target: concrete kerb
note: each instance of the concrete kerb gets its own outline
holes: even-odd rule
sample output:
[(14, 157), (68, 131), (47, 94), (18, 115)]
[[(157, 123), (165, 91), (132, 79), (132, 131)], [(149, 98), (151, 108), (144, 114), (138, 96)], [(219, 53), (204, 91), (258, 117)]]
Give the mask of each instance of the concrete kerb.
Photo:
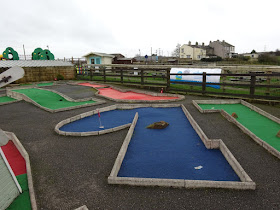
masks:
[(120, 150), (117, 157), (114, 165), (111, 172), (110, 176), (108, 177), (108, 181), (110, 184), (114, 184), (114, 179), (118, 177), (117, 176), (124, 158), (129, 144), (133, 134), (137, 122), (139, 115), (138, 117), (138, 112), (136, 112), (132, 123), (127, 134)]
[(98, 113), (98, 110), (99, 110), (100, 113), (109, 111), (117, 109), (117, 105), (110, 105), (112, 106), (104, 107), (94, 110), (77, 115), (66, 119), (58, 123), (55, 127), (55, 132), (59, 134), (59, 135), (74, 136), (83, 136), (100, 135), (108, 133), (117, 131), (123, 129), (124, 129), (130, 126), (130, 123), (112, 128), (99, 131), (81, 132), (69, 132), (61, 131), (60, 128), (65, 125), (71, 122), (73, 122), (84, 118)]
[[(188, 119), (195, 130), (200, 134), (205, 145), (209, 149), (221, 149), (220, 147), (221, 143), (224, 156), (228, 161), (231, 166), (237, 171), (237, 174), (240, 178), (241, 182), (225, 182), (215, 181), (193, 180), (163, 179), (145, 178), (123, 177), (119, 177), (117, 176), (121, 166), (127, 150), (130, 141), (137, 121), (133, 121), (117, 157), (114, 165), (110, 175), (108, 178), (108, 184), (122, 184), (140, 186), (156, 186), (173, 187), (196, 188), (227, 188), (231, 189), (254, 190), (256, 187), (256, 185), (250, 178), (232, 154), (225, 145), (222, 140), (218, 139), (209, 140), (208, 138), (201, 129), (184, 106), (179, 104)], [(129, 109), (141, 107), (141, 104), (137, 104), (133, 105), (118, 105), (118, 108)], [(164, 107), (171, 107), (173, 106), (170, 104)], [(151, 106), (151, 104), (146, 104), (145, 107)], [(162, 107), (162, 103), (160, 106), (154, 106), (157, 107)], [(178, 105), (173, 105), (174, 106), (178, 107)]]
[[(2, 105), (5, 105), (17, 102), (21, 100), (22, 99), (17, 99), (14, 101), (12, 101), (0, 103), (0, 107)], [(0, 97), (8, 96), (7, 94), (1, 94)], [(9, 96), (9, 97), (10, 97), (11, 96)]]
[[(245, 101), (240, 99), (240, 100), (193, 100), (193, 105), (194, 103), (195, 107), (202, 111), (202, 113), (207, 113), (215, 111), (213, 110), (202, 110), (201, 107), (197, 104), (226, 104), (227, 101), (230, 102), (227, 104), (241, 104), (264, 116), (277, 123), (280, 123), (280, 119), (272, 115), (253, 105)], [(233, 117), (222, 109), (223, 110), (216, 110), (216, 111), (221, 113), (228, 121), (233, 123), (241, 130), (246, 134), (252, 138), (253, 140), (264, 148), (270, 153), (280, 159), (280, 152), (258, 137), (248, 129), (240, 123)]]
[(88, 210), (87, 206), (85, 205), (84, 205), (80, 207), (75, 209), (76, 210)]
[[(74, 102), (80, 102), (90, 100), (97, 101), (94, 103), (87, 104), (75, 106), (63, 108), (53, 110), (45, 107), (39, 104), (24, 94), (16, 92), (14, 92), (10, 89), (7, 89), (7, 94), (8, 96), (18, 100), (24, 100), (31, 103), (40, 108), (46, 111), (53, 113), (58, 112), (71, 110), (84, 107), (100, 105), (100, 104), (107, 103), (103, 100), (102, 100), (94, 98), (87, 98), (83, 99), (75, 100), (63, 94), (53, 90), (51, 90), (40, 88), (34, 87), (34, 88), (42, 90), (44, 90), (56, 93), (57, 94), (69, 101)], [(27, 88), (12, 88), (15, 89), (29, 89)]]
[(31, 206), (33, 210), (37, 210), (37, 206), (35, 194), (33, 183), (31, 167), (30, 162), (29, 156), (28, 154), (21, 143), (20, 142), (14, 133), (5, 131), (5, 133), (13, 142), (17, 148), (18, 150), (24, 158), (26, 163), (27, 176), (28, 182), (28, 186), (30, 198)]

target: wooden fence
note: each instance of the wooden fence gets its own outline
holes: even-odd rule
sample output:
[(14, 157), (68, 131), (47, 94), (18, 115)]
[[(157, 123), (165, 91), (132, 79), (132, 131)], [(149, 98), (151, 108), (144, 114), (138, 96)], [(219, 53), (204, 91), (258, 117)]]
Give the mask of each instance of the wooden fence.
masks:
[[(158, 65), (157, 66), (153, 65), (104, 65), (91, 64), (91, 65), (86, 64), (76, 68), (77, 79), (84, 80), (97, 81), (107, 83), (114, 83), (132, 86), (146, 87), (150, 88), (163, 89), (169, 92), (187, 92), (200, 93), (204, 95), (214, 95), (235, 96), (245, 98), (254, 98), (267, 99), (280, 100), (280, 73), (274, 73), (270, 72), (266, 73), (251, 73), (245, 74), (223, 73), (217, 74), (204, 72), (199, 74), (183, 73), (180, 74), (176, 73), (170, 73), (171, 68), (182, 68), (182, 66)], [(170, 80), (171, 75), (182, 75), (186, 76), (191, 75), (202, 76), (202, 82), (188, 82), (177, 80)], [(207, 76), (220, 76), (220, 83), (211, 83), (207, 81)], [(213, 84), (219, 86), (219, 89), (212, 88)], [(188, 66), (184, 68), (192, 68)]]

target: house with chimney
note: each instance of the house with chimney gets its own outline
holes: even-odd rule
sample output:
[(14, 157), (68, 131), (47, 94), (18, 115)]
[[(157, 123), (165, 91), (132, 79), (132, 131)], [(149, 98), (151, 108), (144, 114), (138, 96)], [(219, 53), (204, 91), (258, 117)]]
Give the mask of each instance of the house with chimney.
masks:
[(224, 41), (226, 40), (221, 41), (217, 40), (218, 41), (210, 41), (209, 46), (209, 47), (213, 48), (213, 54), (216, 54), (214, 55), (219, 56), (224, 59), (225, 58), (231, 58), (236, 54), (235, 51), (235, 46), (232, 45), (226, 42)]
[(189, 42), (188, 44), (183, 44), (180, 48), (180, 58), (186, 58), (194, 60), (201, 60), (201, 59), (206, 57), (206, 50), (202, 47), (204, 44), (203, 42), (202, 45), (198, 45), (197, 41), (195, 45), (192, 45), (190, 41)]

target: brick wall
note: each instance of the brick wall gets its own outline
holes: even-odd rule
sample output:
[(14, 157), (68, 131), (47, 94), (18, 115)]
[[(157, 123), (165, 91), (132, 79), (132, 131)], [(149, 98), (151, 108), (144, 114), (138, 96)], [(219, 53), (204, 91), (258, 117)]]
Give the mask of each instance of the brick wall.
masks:
[(35, 82), (44, 81), (52, 81), (59, 74), (63, 76), (66, 80), (74, 79), (75, 77), (75, 70), (73, 66), (60, 66), (56, 67), (23, 67), (23, 68), (25, 71), (25, 76), (21, 79), (16, 82), (17, 83)]

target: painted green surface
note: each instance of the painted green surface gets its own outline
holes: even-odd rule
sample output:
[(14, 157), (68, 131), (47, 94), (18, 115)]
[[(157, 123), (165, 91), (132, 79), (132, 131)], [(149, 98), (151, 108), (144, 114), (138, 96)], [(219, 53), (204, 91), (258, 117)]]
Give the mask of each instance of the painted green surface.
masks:
[(22, 189), (22, 192), (13, 202), (7, 209), (12, 210), (30, 210), (32, 209), (31, 206), (29, 193), (27, 177), (27, 174), (17, 175), (16, 177)]
[(66, 99), (59, 95), (55, 93), (50, 91), (37, 89), (33, 88), (29, 88), (31, 89), (26, 89), (14, 90), (12, 91), (18, 92), (24, 94), (42, 106), (53, 110), (58, 109), (64, 108), (77, 106), (79, 105), (83, 105), (87, 104), (96, 103), (96, 101), (90, 100), (92, 101), (76, 102), (71, 102), (66, 100)]
[(51, 83), (40, 83), (36, 85), (38, 86), (49, 86), (53, 85), (53, 82), (49, 82)]
[(12, 101), (16, 101), (16, 99), (11, 98), (7, 96), (3, 96), (1, 97), (0, 98), (0, 103), (4, 103)]
[(260, 114), (241, 104), (199, 104), (200, 107), (205, 110), (206, 109), (217, 109), (221, 110), (222, 109), (226, 111), (226, 112), (231, 115), (234, 111), (236, 113), (238, 117), (236, 120), (239, 122), (257, 136), (266, 142), (277, 150), (280, 151), (280, 138), (276, 136), (276, 135), (280, 129), (280, 124), (277, 123)]
[(20, 84), (20, 86), (28, 86), (33, 84), (27, 83), (23, 83), (25, 84)]

